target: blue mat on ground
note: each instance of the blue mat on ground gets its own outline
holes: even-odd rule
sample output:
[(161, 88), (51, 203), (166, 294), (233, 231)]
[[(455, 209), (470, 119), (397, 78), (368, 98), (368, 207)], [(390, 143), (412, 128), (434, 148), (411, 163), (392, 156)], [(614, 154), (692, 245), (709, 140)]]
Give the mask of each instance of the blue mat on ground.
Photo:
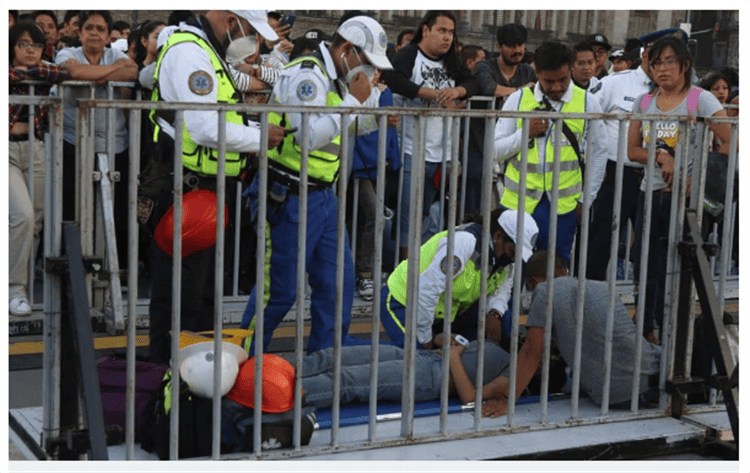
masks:
[[(348, 405), (342, 405), (340, 409), (340, 426), (351, 426), (369, 423), (369, 404), (350, 404)], [(440, 415), (440, 400), (433, 400), (431, 401), (415, 402), (415, 412), (414, 417), (420, 417)], [(330, 408), (317, 409), (317, 422), (320, 429), (330, 429), (332, 426), (332, 413)], [(377, 408), (377, 415), (397, 413), (401, 412), (401, 405), (396, 403), (384, 402), (379, 402)], [(450, 399), (448, 405), (448, 413), (452, 413), (461, 412), (462, 406), (458, 399)], [(528, 396), (519, 398), (516, 404), (525, 404), (539, 402), (539, 396)]]

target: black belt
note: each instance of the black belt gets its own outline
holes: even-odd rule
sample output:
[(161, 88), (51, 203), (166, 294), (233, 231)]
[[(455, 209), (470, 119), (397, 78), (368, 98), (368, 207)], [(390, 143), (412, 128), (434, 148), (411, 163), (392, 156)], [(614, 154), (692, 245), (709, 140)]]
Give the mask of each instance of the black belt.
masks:
[(9, 137), (9, 141), (12, 142), (17, 142), (28, 141), (28, 134), (10, 134)]
[[(300, 181), (286, 173), (280, 172), (269, 166), (269, 182), (278, 182), (289, 188), (289, 192), (294, 195), (299, 195)], [(332, 187), (332, 183), (324, 183), (320, 181), (313, 182), (309, 180), (307, 185), (308, 193), (328, 189)], [(271, 187), (269, 183), (269, 188)]]

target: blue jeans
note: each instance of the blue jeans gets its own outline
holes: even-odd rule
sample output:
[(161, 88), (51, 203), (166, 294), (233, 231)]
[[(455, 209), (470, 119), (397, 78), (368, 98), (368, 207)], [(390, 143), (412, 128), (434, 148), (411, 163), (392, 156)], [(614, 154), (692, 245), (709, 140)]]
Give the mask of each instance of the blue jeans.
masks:
[[(354, 271), (347, 234), (345, 239), (343, 287), (337, 287), (336, 277), (337, 233), (338, 218), (337, 198), (332, 188), (309, 192), (306, 249), (306, 267), (309, 283), (312, 289), (310, 306), (311, 318), (311, 330), (307, 347), (308, 353), (332, 346), (334, 341), (335, 298), (338, 291), (343, 295), (342, 338), (346, 341), (351, 315), (354, 287)], [(297, 195), (290, 195), (281, 209), (274, 210), (273, 225), (267, 224), (267, 259), (264, 278), (264, 351), (266, 351), (275, 329), (296, 301), (297, 252), (299, 212), (299, 199)], [(256, 289), (253, 288), (241, 322), (241, 328), (248, 328), (255, 314)], [(254, 336), (251, 354), (254, 350)]]
[[(400, 240), (399, 244), (401, 248), (408, 248), (408, 235), (410, 223), (409, 219), (412, 159), (411, 155), (405, 153), (403, 166), (404, 168), (403, 175), (400, 216)], [(425, 238), (424, 229), (426, 226), (426, 221), (429, 217), (429, 209), (438, 191), (435, 187), (433, 181), (436, 170), (442, 165), (440, 163), (425, 162), (425, 177), (422, 198), (422, 209), (423, 233), (420, 237), (421, 242), (427, 241), (430, 235)]]
[[(557, 215), (557, 233), (556, 250), (569, 268), (570, 262), (572, 247), (576, 229), (578, 222), (575, 210), (564, 214)], [(545, 193), (533, 212), (532, 215), (539, 229), (539, 233), (537, 237), (535, 250), (545, 250), (548, 249), (550, 221), (551, 223), (550, 213), (551, 207), (549, 199)]]
[[(341, 393), (341, 404), (358, 403), (368, 403), (370, 392), (370, 368), (371, 346), (342, 346)], [(303, 369), (302, 384), (305, 394), (305, 402), (318, 408), (326, 408), (332, 406), (334, 356), (332, 347), (307, 355), (303, 360)], [(393, 346), (379, 345), (379, 350), (377, 399), (381, 401), (400, 402), (402, 395), (402, 383), (404, 350)], [(415, 360), (415, 402), (438, 399), (440, 395), (441, 375), (441, 356), (435, 352), (426, 350), (418, 350)]]
[[(657, 326), (661, 326), (664, 310), (668, 235), (670, 226), (670, 217), (672, 194), (659, 190), (653, 192), (651, 223), (648, 239), (649, 245), (647, 263), (646, 290), (646, 298), (644, 318), (644, 335), (648, 334)], [(634, 254), (635, 252), (634, 273), (635, 282), (639, 280), (642, 269), (640, 263), (642, 251), (642, 244), (645, 221), (645, 192), (640, 191), (638, 199), (638, 204), (636, 217)]]

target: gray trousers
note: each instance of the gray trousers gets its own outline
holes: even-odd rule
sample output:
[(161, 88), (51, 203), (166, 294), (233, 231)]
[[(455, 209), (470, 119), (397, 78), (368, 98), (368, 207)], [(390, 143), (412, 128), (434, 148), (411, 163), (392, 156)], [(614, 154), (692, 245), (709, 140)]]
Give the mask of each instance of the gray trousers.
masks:
[[(44, 148), (41, 141), (35, 140), (31, 142), (27, 141), (9, 142), (9, 300), (17, 297), (28, 296), (27, 292), (29, 276), (29, 265), (34, 253), (43, 221), (44, 175)], [(33, 204), (28, 187), (28, 178), (33, 168)], [(29, 149), (31, 145), (33, 166), (29, 166)]]

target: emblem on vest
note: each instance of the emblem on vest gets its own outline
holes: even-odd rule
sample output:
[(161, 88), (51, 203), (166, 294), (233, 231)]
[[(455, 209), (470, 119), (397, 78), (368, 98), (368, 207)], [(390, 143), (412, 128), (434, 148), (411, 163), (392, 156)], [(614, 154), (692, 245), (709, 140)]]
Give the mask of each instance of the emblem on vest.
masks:
[(296, 92), (297, 98), (302, 101), (311, 101), (316, 98), (317, 94), (317, 87), (312, 80), (303, 80), (298, 86)]
[[(462, 267), (461, 260), (457, 256), (453, 256), (453, 276), (456, 276), (460, 271)], [(447, 274), (449, 265), (447, 255), (441, 262), (440, 267), (443, 273)]]
[(206, 95), (210, 93), (213, 89), (213, 79), (207, 72), (203, 71), (196, 71), (189, 76), (188, 84), (190, 89), (194, 94), (201, 95)]

